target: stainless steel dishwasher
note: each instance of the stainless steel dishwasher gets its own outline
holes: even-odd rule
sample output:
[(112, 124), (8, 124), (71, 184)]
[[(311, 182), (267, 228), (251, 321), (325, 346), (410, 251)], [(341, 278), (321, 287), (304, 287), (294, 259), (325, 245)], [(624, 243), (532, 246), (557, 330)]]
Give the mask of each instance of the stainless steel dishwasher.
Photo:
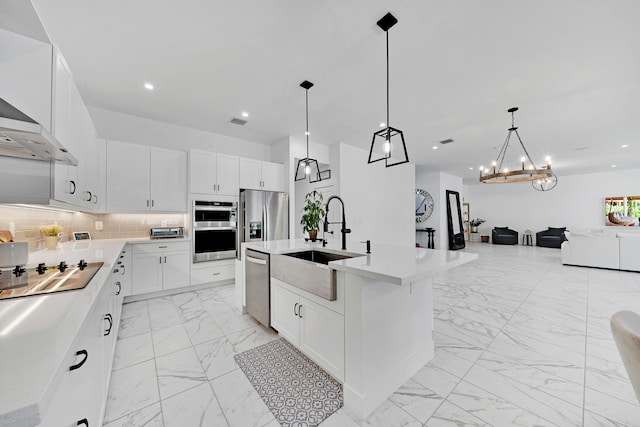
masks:
[(269, 255), (267, 254), (247, 249), (245, 259), (245, 279), (246, 307), (247, 313), (256, 319), (266, 327), (270, 327), (270, 270)]

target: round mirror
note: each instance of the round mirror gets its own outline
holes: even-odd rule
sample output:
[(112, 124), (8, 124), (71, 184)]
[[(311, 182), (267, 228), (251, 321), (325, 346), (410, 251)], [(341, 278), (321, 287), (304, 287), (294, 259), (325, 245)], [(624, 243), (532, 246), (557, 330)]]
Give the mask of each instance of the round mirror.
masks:
[(434, 207), (434, 203), (433, 199), (429, 193), (424, 190), (420, 189), (416, 189), (415, 201), (416, 211), (416, 222), (422, 222), (429, 218), (433, 211)]

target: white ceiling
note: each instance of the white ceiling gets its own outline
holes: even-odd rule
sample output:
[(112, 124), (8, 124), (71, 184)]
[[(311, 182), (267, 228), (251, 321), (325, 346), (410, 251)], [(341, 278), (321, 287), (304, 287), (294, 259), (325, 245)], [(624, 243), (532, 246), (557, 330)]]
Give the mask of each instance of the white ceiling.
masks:
[[(385, 116), (385, 36), (375, 22), (389, 11), (400, 21), (390, 32), (391, 125), (404, 131), (410, 160), (418, 165), (464, 177), (466, 182), (476, 181), (478, 166), (494, 160), (511, 124), (506, 109), (517, 105), (516, 124), (531, 157), (540, 165), (548, 154), (558, 175), (613, 170), (639, 167), (640, 149), (640, 3), (636, 0), (457, 0), (453, 1), (401, 0), (271, 0), (172, 0), (33, 0), (51, 39), (62, 48), (86, 103), (93, 106), (269, 144), (287, 135), (304, 138), (304, 90), (298, 86), (306, 78), (316, 85), (309, 91), (311, 140), (331, 145), (339, 141), (368, 149), (374, 131)], [(251, 114), (244, 128), (228, 122), (244, 110)], [(142, 87), (147, 80), (157, 87), (152, 93)], [(440, 146), (439, 140), (454, 138), (452, 145)], [(521, 155), (513, 144), (514, 159)]]

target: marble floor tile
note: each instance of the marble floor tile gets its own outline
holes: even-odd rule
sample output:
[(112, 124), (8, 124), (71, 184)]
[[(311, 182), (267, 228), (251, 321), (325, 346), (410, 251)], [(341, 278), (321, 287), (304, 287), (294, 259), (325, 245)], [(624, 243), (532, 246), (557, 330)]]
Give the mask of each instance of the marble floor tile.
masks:
[(157, 373), (160, 395), (163, 400), (171, 396), (189, 389), (206, 382), (207, 378), (203, 370), (199, 360), (193, 348), (191, 347), (156, 358)]
[(151, 332), (150, 320), (148, 315), (139, 315), (121, 319), (118, 334), (118, 339), (126, 338), (141, 334)]
[(453, 390), (460, 380), (461, 379), (429, 363), (418, 371), (411, 379), (432, 390), (441, 396), (445, 397)]
[(508, 401), (486, 391), (469, 383), (462, 381), (449, 396), (447, 400), (459, 407), (464, 409), (468, 413), (495, 427), (511, 427), (552, 426), (557, 427), (557, 425), (517, 406)]
[(278, 336), (275, 332), (260, 325), (251, 328), (232, 333), (227, 334), (227, 338), (233, 347), (234, 352), (237, 354), (252, 348), (265, 344), (278, 338)]
[(222, 313), (212, 316), (219, 328), (223, 330), (225, 334), (228, 334), (240, 331), (244, 329), (252, 328), (258, 325), (258, 322), (256, 321), (248, 315), (244, 314), (244, 315), (234, 311), (235, 312)]
[(216, 338), (224, 336), (223, 332), (216, 324), (212, 317), (208, 316), (202, 316), (184, 323), (187, 333), (193, 345), (197, 345)]
[(153, 359), (154, 357), (153, 345), (150, 332), (130, 337), (117, 340), (116, 345), (112, 369), (116, 370), (139, 363), (144, 361)]
[(219, 402), (226, 419), (230, 427), (261, 427), (275, 419), (270, 411), (253, 387), (242, 371), (238, 369), (211, 381), (214, 392)]
[(627, 402), (633, 404), (638, 404), (638, 400), (635, 394), (627, 373), (623, 364), (610, 361), (598, 358), (587, 356), (587, 364), (585, 380), (586, 386), (590, 388)]
[(165, 427), (206, 427), (215, 426), (224, 427), (228, 426), (225, 418), (211, 387), (210, 383), (204, 383), (200, 385), (166, 399), (162, 401), (163, 412), (165, 413), (164, 422)]
[(159, 402), (158, 402), (128, 414), (114, 421), (104, 425), (106, 427), (162, 427), (164, 426), (161, 407)]
[(401, 409), (389, 400), (387, 400), (379, 407), (365, 420), (360, 423), (363, 427), (393, 426), (414, 427), (421, 427), (423, 424), (414, 417)]
[(179, 350), (189, 347), (192, 345), (184, 326), (181, 324), (153, 331), (152, 336), (155, 355), (157, 357)]
[(448, 401), (444, 401), (438, 408), (435, 413), (431, 416), (426, 424), (423, 425), (426, 427), (491, 427), (490, 425), (459, 407)]
[(390, 401), (414, 417), (424, 424), (444, 400), (444, 398), (421, 384), (413, 380), (409, 380), (388, 398)]
[(238, 368), (234, 358), (235, 353), (232, 345), (227, 338), (223, 336), (218, 338), (195, 346), (195, 350), (208, 379), (214, 379), (220, 376), (228, 373)]
[(620, 425), (627, 426), (638, 426), (640, 422), (640, 407), (637, 403), (633, 404), (615, 398), (590, 388), (585, 388), (585, 404), (584, 409), (599, 415)]
[(149, 313), (151, 324), (151, 329), (154, 331), (181, 324), (182, 320), (179, 315), (177, 309), (173, 306), (172, 301), (169, 300), (157, 305), (149, 304)]
[[(343, 407), (330, 416), (321, 423), (321, 427), (360, 427), (360, 423), (347, 413)], [(278, 423), (273, 427), (278, 427), (281, 425)]]
[(159, 401), (158, 385), (154, 360), (150, 360), (117, 371), (113, 371), (111, 377), (110, 389), (107, 401), (105, 413), (105, 422), (109, 422), (136, 411)]
[(121, 318), (128, 318), (143, 315), (148, 315), (148, 309), (146, 300), (142, 301), (139, 301), (123, 304), (121, 314)]

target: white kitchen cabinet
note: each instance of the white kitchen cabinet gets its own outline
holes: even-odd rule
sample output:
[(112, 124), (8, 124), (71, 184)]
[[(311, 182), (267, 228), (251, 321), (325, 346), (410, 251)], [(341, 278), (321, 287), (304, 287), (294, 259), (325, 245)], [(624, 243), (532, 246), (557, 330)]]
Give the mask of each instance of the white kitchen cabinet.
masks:
[(202, 284), (226, 281), (234, 279), (235, 275), (235, 260), (222, 260), (220, 261), (215, 261), (192, 264), (191, 271), (191, 285), (193, 286)]
[(44, 427), (75, 426), (97, 426), (102, 425), (115, 346), (119, 323), (119, 314), (122, 301), (109, 277), (106, 283), (100, 284), (101, 288), (92, 308), (85, 319), (64, 360), (62, 368), (62, 377), (40, 425)]
[(114, 284), (118, 289), (120, 296), (123, 297), (128, 296), (132, 294), (131, 279), (131, 245), (125, 245), (118, 258), (112, 272), (112, 277)]
[(107, 145), (107, 184), (107, 212), (185, 212), (187, 196), (187, 157), (186, 152), (164, 149), (108, 140)]
[(283, 191), (284, 187), (283, 182), (283, 177), (284, 169), (283, 165), (251, 159), (240, 158), (240, 188), (274, 191)]
[(214, 195), (224, 195), (237, 196), (239, 192), (239, 157), (200, 150), (190, 150), (190, 183), (191, 193)]
[(136, 295), (164, 290), (179, 288), (189, 286), (190, 280), (190, 251), (188, 242), (163, 242), (156, 244), (133, 244), (131, 266), (132, 274), (131, 279), (132, 295)]
[(341, 382), (344, 378), (344, 316), (296, 293), (291, 286), (285, 287), (280, 285), (277, 279), (271, 278), (271, 326), (278, 331), (280, 335), (297, 347), (324, 369)]

